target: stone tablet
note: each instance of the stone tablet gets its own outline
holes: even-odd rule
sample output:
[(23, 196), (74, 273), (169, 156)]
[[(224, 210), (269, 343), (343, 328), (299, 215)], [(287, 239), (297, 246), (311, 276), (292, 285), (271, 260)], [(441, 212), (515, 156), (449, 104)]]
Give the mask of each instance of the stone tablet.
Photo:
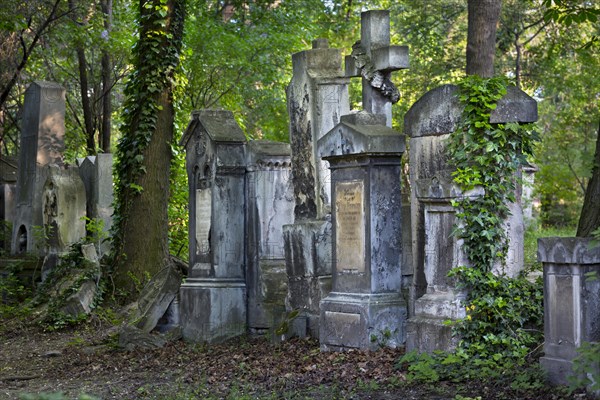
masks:
[(363, 181), (351, 181), (349, 182), (338, 182), (335, 184), (336, 196), (336, 233), (337, 270), (341, 273), (364, 273), (365, 269), (365, 240), (364, 236), (365, 228), (364, 197), (364, 185)]
[(196, 189), (196, 246), (197, 246), (196, 250), (197, 254), (205, 254), (209, 252), (210, 248), (210, 244), (209, 240), (210, 236), (211, 218), (211, 210), (212, 200), (211, 189)]

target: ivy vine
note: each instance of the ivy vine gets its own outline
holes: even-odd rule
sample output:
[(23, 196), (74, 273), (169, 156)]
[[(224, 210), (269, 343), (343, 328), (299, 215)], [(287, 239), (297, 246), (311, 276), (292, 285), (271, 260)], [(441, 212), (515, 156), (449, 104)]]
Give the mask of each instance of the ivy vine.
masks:
[(122, 128), (123, 134), (117, 146), (117, 156), (114, 169), (116, 176), (114, 223), (112, 233), (114, 254), (118, 256), (128, 212), (134, 198), (143, 192), (143, 187), (139, 184), (141, 175), (147, 172), (144, 163), (144, 154), (150, 143), (158, 122), (158, 115), (160, 110), (159, 97), (164, 92), (172, 93), (176, 87), (176, 74), (180, 58), (185, 12), (185, 1), (176, 1), (170, 13), (168, 0), (145, 0), (140, 3), (140, 12), (138, 16), (139, 37), (133, 49), (135, 67), (126, 85)]
[(458, 221), (454, 234), (464, 241), (463, 248), (470, 265), (453, 269), (449, 275), (457, 278), (459, 288), (467, 290), (466, 318), (455, 324), (454, 329), (461, 339), (458, 352), (465, 357), (488, 358), (501, 365), (507, 360), (524, 362), (525, 357), (540, 340), (541, 334), (539, 327), (543, 321), (541, 285), (529, 282), (524, 277), (514, 278), (493, 275), (492, 270), (495, 263), (505, 263), (507, 254), (508, 240), (503, 224), (510, 213), (508, 204), (515, 201), (518, 169), (532, 153), (534, 144), (539, 138), (534, 125), (513, 123), (498, 124), (490, 122), (490, 116), (498, 101), (506, 94), (509, 81), (504, 77), (483, 78), (474, 75), (464, 78), (459, 85), (459, 98), (464, 106), (463, 118), (460, 127), (449, 137), (448, 150), (454, 167), (453, 180), (465, 194), (478, 187), (483, 195), (465, 196), (453, 201)]

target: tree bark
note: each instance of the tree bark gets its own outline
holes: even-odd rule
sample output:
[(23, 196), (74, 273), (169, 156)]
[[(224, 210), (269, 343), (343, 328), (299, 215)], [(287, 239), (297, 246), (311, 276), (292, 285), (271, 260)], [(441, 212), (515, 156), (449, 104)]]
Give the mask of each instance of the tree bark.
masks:
[[(161, 24), (162, 18), (157, 12), (163, 8), (160, 0), (152, 0), (153, 6), (148, 8), (140, 4), (141, 24), (135, 64), (137, 77), (129, 93), (132, 110), (119, 145), (120, 158), (142, 156), (141, 174), (118, 170), (123, 167), (117, 166), (119, 177), (117, 203), (119, 214), (117, 231), (115, 284), (131, 296), (135, 294), (136, 282), (142, 283), (170, 264), (168, 240), (168, 212), (170, 165), (172, 157), (171, 148), (174, 131), (174, 109), (173, 105), (174, 73), (182, 41), (185, 10), (185, 0), (168, 0), (166, 20), (162, 42), (159, 46), (153, 46), (152, 36), (156, 37), (156, 26)], [(148, 100), (157, 106), (156, 121), (151, 127), (147, 122), (142, 124), (144, 112), (148, 110), (143, 103)], [(143, 151), (137, 144), (130, 148), (128, 143), (138, 141), (140, 132), (148, 132), (150, 139)], [(132, 184), (143, 187), (141, 192), (134, 191)], [(154, 77), (167, 77), (159, 85)]]
[(468, 0), (468, 31), (466, 55), (466, 73), (469, 75), (478, 75), (486, 78), (494, 76), (494, 62), (496, 47), (496, 38), (497, 26), (500, 14), (501, 6), (501, 0)]
[(584, 201), (580, 217), (576, 237), (589, 237), (596, 230), (600, 228), (600, 124), (599, 122), (598, 135), (596, 141), (594, 164), (592, 171), (592, 176), (587, 185)]
[[(112, 88), (113, 84), (112, 73), (112, 61), (108, 50), (104, 49), (102, 53), (102, 59), (101, 63), (102, 73), (102, 121), (100, 135), (100, 147), (104, 153), (111, 153), (111, 147), (112, 109)], [(100, 3), (103, 14), (105, 31), (107, 36), (108, 41), (112, 27), (112, 0), (101, 0)]]

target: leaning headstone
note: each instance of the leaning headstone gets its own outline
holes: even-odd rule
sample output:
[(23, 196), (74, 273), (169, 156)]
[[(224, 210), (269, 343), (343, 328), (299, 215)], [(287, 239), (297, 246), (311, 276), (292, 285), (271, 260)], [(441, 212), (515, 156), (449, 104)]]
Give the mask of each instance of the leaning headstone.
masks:
[[(569, 377), (574, 375), (574, 360), (578, 355), (578, 351), (584, 342), (595, 343), (596, 347), (600, 341), (600, 244), (590, 238), (554, 238), (538, 238), (538, 261), (542, 262), (544, 281), (544, 356), (540, 358), (540, 364), (547, 373), (548, 380), (554, 384), (568, 384)], [(600, 365), (596, 359), (595, 372), (593, 365), (589, 365), (591, 374), (600, 375)]]
[[(468, 193), (462, 193), (452, 180), (452, 169), (446, 150), (446, 142), (450, 134), (456, 130), (462, 115), (463, 108), (457, 96), (458, 86), (444, 85), (427, 93), (416, 102), (406, 114), (404, 129), (410, 140), (410, 180), (412, 185), (411, 202), (414, 273), (413, 289), (414, 303), (414, 315), (409, 319), (407, 329), (407, 349), (430, 352), (437, 350), (449, 350), (455, 346), (457, 338), (452, 337), (451, 328), (443, 321), (464, 318), (465, 312), (463, 302), (465, 294), (459, 291), (454, 280), (446, 276), (452, 268), (468, 264), (462, 249), (462, 242), (452, 234), (456, 223), (455, 210), (451, 202), (464, 196), (478, 196), (482, 193), (477, 189)], [(507, 95), (499, 101), (490, 118), (491, 123), (520, 122), (534, 122), (537, 118), (537, 104), (533, 99), (515, 87), (508, 89)], [(494, 273), (515, 276), (523, 267), (523, 222), (520, 202), (518, 197), (516, 202), (509, 205), (512, 215), (504, 225), (510, 242), (506, 263), (494, 266)]]
[(248, 325), (251, 332), (260, 333), (277, 326), (285, 309), (285, 299), (287, 295), (287, 280), (283, 236), (283, 226), (293, 222), (294, 214), (294, 195), (291, 180), (291, 152), (289, 144), (260, 140), (248, 142), (248, 162), (246, 172), (246, 221), (247, 233), (246, 260), (246, 281), (248, 293)]
[(219, 110), (201, 110), (193, 113), (191, 121), (180, 143), (186, 150), (186, 164), (189, 188), (189, 274), (180, 291), (180, 309), (184, 339), (191, 341), (217, 342), (245, 333), (246, 329), (246, 311), (245, 256), (244, 252), (245, 238), (245, 205), (246, 139), (231, 112)]
[(99, 154), (96, 156), (89, 156), (84, 158), (79, 161), (79, 171), (85, 187), (86, 193), (86, 210), (87, 218), (91, 220), (101, 221), (102, 229), (99, 233), (98, 243), (95, 243), (99, 249), (100, 257), (110, 252), (110, 240), (103, 240), (108, 237), (112, 224), (113, 204), (113, 186), (112, 171), (113, 161), (112, 154)]
[(288, 277), (288, 309), (301, 311), (301, 320), (307, 322), (307, 326), (299, 328), (298, 335), (303, 336), (308, 332), (314, 337), (318, 337), (319, 302), (326, 296), (331, 287), (331, 225), (328, 215), (330, 211), (330, 199), (329, 170), (326, 162), (317, 156), (316, 142), (339, 122), (341, 116), (349, 112), (348, 78), (343, 75), (341, 50), (330, 48), (326, 39), (314, 40), (312, 49), (297, 53), (292, 56), (293, 76), (287, 90), (288, 111), (290, 119), (290, 141), (292, 156), (292, 178), (295, 202), (294, 213), (294, 223), (283, 227), (285, 248), (286, 268)]
[(43, 224), (42, 201), (43, 188), (46, 181), (43, 166), (50, 164), (62, 165), (62, 154), (64, 150), (64, 139), (65, 89), (56, 83), (36, 81), (26, 90), (23, 110), (18, 175), (16, 195), (16, 206), (11, 249), (14, 254), (37, 251), (39, 253), (43, 252), (43, 246), (39, 243), (40, 239), (34, 232), (35, 227), (41, 228)]
[(405, 148), (404, 136), (385, 125), (385, 115), (377, 115), (362, 112), (342, 117), (341, 122), (319, 141), (319, 154), (329, 162), (332, 172), (333, 270), (333, 289), (321, 303), (320, 342), (321, 350), (341, 350), (349, 348), (375, 349), (380, 346), (398, 347), (404, 343), (404, 327), (407, 315), (407, 305), (401, 294), (401, 274), (402, 225), (400, 176), (402, 172), (401, 158)]

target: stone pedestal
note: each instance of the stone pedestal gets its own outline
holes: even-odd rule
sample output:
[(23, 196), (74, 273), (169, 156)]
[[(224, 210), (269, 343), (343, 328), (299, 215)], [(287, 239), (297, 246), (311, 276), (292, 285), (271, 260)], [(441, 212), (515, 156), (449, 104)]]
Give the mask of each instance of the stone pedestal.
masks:
[(245, 266), (245, 192), (244, 185), (246, 166), (245, 137), (231, 112), (218, 110), (203, 110), (194, 113), (180, 144), (186, 148), (186, 165), (188, 176), (190, 198), (189, 247), (189, 260), (190, 266), (188, 276), (180, 291), (182, 330), (184, 339), (194, 341), (217, 342), (246, 332), (246, 287), (244, 274)]
[(341, 350), (347, 348), (363, 348), (374, 349), (381, 345), (396, 347), (404, 343), (404, 326), (407, 314), (406, 302), (401, 296), (401, 262), (402, 236), (400, 175), (401, 171), (401, 157), (404, 150), (404, 136), (385, 126), (385, 116), (362, 112), (342, 117), (341, 122), (319, 141), (319, 154), (329, 162), (332, 173), (332, 202), (333, 250), (332, 261), (333, 283), (332, 292), (320, 303), (320, 341), (322, 350)]
[(23, 108), (21, 140), (16, 196), (16, 207), (14, 220), (11, 250), (13, 254), (22, 254), (29, 252), (43, 253), (43, 243), (38, 243), (40, 238), (34, 234), (34, 228), (43, 226), (42, 215), (42, 191), (47, 178), (42, 167), (49, 164), (55, 164), (62, 167), (62, 154), (64, 150), (64, 141), (65, 89), (56, 83), (39, 81), (35, 81), (27, 89)]
[(538, 261), (542, 262), (544, 278), (544, 357), (540, 358), (540, 364), (547, 372), (549, 381), (555, 384), (568, 384), (567, 378), (572, 374), (573, 360), (577, 355), (577, 350), (583, 342), (600, 342), (600, 244), (594, 242), (589, 238), (538, 238)]
[[(455, 320), (465, 317), (462, 301), (465, 296), (456, 289), (455, 282), (446, 276), (452, 268), (468, 264), (461, 248), (463, 243), (452, 234), (456, 220), (451, 201), (463, 196), (480, 196), (483, 192), (462, 193), (452, 182), (452, 169), (446, 150), (446, 142), (451, 133), (457, 129), (463, 109), (457, 95), (458, 87), (451, 85), (444, 85), (427, 93), (416, 102), (406, 114), (404, 129), (410, 140), (411, 224), (413, 247), (414, 276), (411, 298), (414, 298), (414, 315), (409, 319), (407, 329), (407, 351), (415, 349), (421, 352), (431, 352), (435, 350), (450, 350), (456, 345), (456, 338), (452, 338), (450, 328), (444, 324), (443, 320)], [(510, 205), (512, 215), (505, 223), (509, 246), (506, 264), (498, 263), (494, 268), (494, 273), (515, 276), (523, 269), (523, 221), (520, 200), (520, 191), (516, 194), (517, 202)], [(517, 88), (508, 88), (508, 94), (498, 102), (498, 106), (491, 115), (490, 123), (518, 122), (534, 122), (537, 118), (537, 106), (535, 101)]]
[(247, 233), (246, 260), (246, 282), (248, 290), (248, 327), (252, 333), (261, 333), (278, 326), (285, 311), (285, 301), (288, 291), (283, 235), (283, 226), (293, 222), (295, 205), (291, 180), (291, 163), (290, 148), (289, 144), (260, 140), (248, 142), (248, 163), (246, 171), (246, 225)]

